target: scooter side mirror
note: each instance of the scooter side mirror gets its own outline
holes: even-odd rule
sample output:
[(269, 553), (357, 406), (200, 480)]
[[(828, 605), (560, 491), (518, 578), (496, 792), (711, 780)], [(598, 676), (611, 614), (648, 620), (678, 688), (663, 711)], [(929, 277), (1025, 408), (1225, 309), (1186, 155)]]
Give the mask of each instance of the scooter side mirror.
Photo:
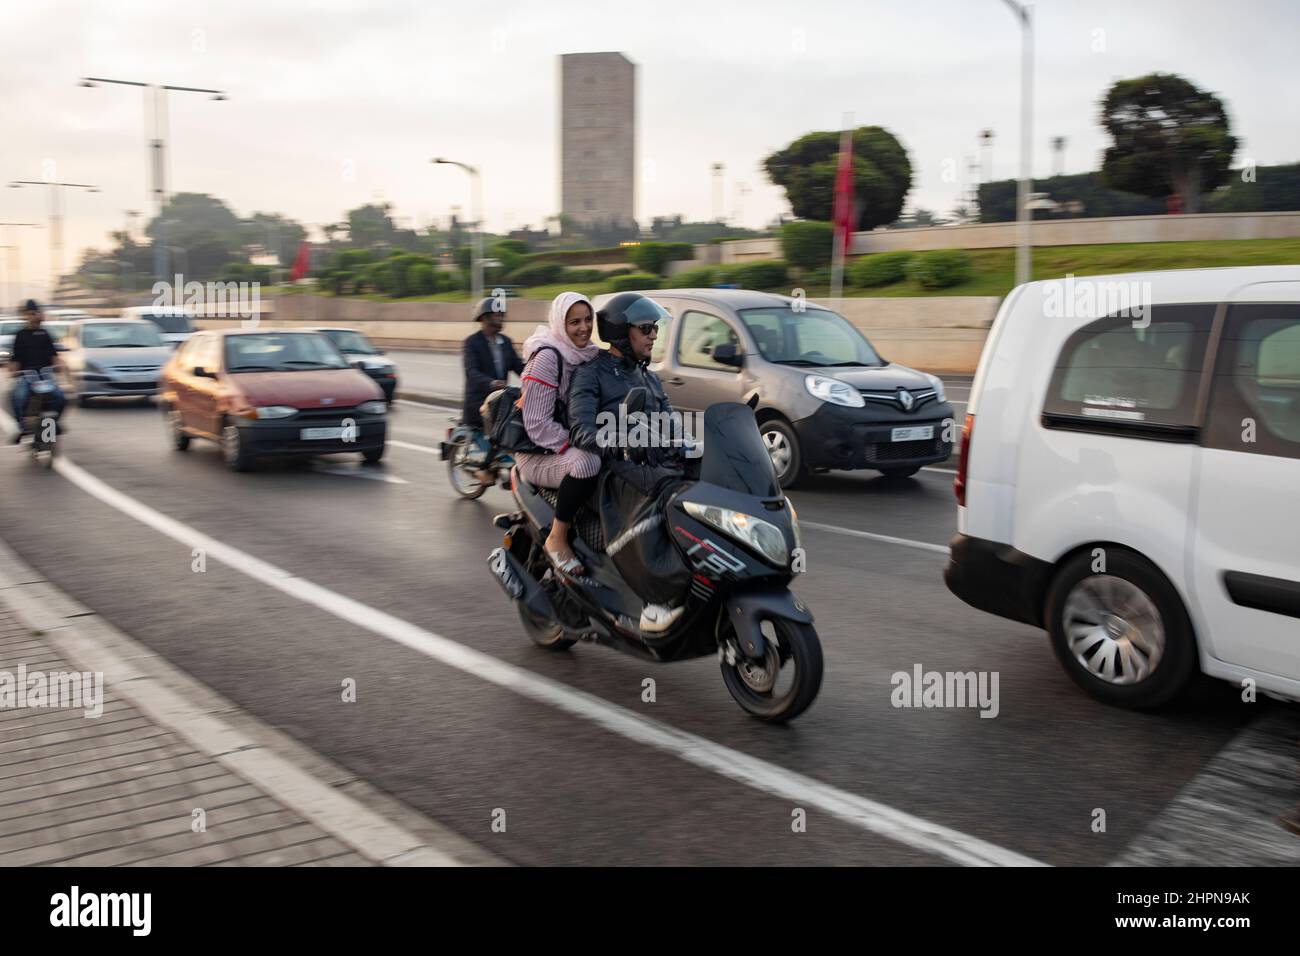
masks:
[(623, 404), (628, 414), (636, 413), (643, 411), (646, 405), (648, 394), (647, 390), (643, 387), (638, 386), (631, 389), (623, 401)]

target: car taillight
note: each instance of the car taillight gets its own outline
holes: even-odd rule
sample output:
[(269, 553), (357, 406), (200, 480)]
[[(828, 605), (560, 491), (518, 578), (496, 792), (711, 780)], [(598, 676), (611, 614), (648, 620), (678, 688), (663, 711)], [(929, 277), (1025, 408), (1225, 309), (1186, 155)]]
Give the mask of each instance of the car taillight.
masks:
[(965, 507), (966, 501), (967, 477), (969, 457), (974, 425), (974, 414), (967, 414), (964, 421), (961, 438), (961, 448), (959, 454), (958, 472), (954, 482), (954, 490), (959, 506)]

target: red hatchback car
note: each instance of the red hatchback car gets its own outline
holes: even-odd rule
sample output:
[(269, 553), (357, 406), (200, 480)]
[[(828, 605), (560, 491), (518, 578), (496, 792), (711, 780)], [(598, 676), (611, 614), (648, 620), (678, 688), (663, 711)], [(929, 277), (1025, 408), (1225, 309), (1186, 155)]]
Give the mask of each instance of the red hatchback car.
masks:
[(354, 452), (362, 454), (367, 463), (377, 463), (385, 449), (387, 404), (380, 386), (362, 371), (350, 364), (325, 335), (316, 332), (257, 328), (198, 332), (177, 349), (162, 371), (160, 402), (164, 412), (170, 439), (178, 450), (186, 450), (194, 437), (219, 442), (228, 468), (245, 472), (258, 457), (307, 456)]

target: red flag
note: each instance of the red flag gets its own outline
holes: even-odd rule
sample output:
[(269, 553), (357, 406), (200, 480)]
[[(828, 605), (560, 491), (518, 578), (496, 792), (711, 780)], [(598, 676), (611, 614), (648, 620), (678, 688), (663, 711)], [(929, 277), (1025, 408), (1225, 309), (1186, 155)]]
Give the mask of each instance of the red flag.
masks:
[(841, 256), (847, 256), (851, 250), (852, 234), (854, 230), (853, 213), (853, 176), (852, 131), (847, 128), (842, 135), (838, 169), (835, 185), (833, 222), (837, 243), (836, 248)]
[(306, 276), (311, 267), (311, 244), (305, 241), (300, 244), (290, 275), (290, 281), (297, 282)]

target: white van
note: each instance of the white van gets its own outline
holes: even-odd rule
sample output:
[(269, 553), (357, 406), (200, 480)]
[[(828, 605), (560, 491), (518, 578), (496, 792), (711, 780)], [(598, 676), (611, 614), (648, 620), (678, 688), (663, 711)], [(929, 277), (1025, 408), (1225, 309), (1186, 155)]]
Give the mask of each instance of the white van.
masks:
[(184, 308), (146, 306), (124, 308), (119, 317), (124, 320), (135, 320), (142, 319), (150, 321), (157, 326), (164, 342), (174, 348), (185, 342), (197, 329), (194, 323), (192, 314)]
[(1197, 671), (1291, 699), (1300, 699), (1300, 266), (1275, 266), (1158, 272), (1029, 283), (1014, 290), (1000, 307), (973, 381), (958, 474), (959, 529), (944, 576), (949, 589), (974, 607), (1047, 629), (1058, 658), (1075, 682), (1101, 700), (1132, 707), (1155, 707), (1173, 698)]

